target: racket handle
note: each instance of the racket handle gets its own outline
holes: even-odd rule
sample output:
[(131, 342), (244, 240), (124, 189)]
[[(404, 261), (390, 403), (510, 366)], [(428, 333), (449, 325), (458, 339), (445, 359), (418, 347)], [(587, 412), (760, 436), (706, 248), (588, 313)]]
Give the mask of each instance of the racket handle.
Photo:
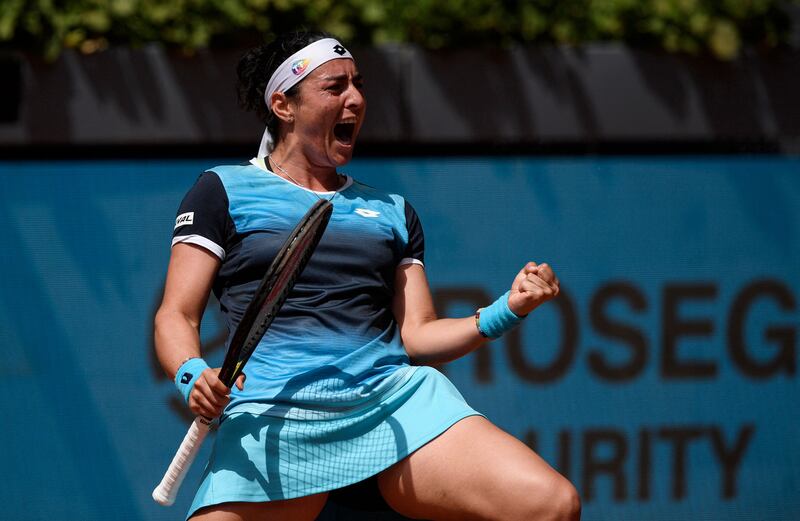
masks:
[(197, 416), (191, 425), (160, 483), (153, 491), (152, 496), (156, 502), (164, 506), (169, 506), (174, 503), (179, 489), (201, 446), (210, 429), (211, 421), (201, 416)]

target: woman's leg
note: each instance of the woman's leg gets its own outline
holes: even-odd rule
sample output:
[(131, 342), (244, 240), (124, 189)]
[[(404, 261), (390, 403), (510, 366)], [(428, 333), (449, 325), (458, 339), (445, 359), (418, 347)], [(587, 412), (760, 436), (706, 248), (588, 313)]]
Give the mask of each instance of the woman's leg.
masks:
[(576, 520), (580, 518), (580, 503), (577, 492), (570, 482), (553, 469), (534, 452), (521, 442), (498, 428), (483, 417), (471, 416), (458, 422), (440, 436), (379, 475), (378, 482), (381, 492), (389, 505), (403, 515), (413, 518), (439, 520), (492, 520), (515, 521)]
[(325, 506), (328, 494), (322, 493), (294, 499), (256, 503), (238, 502), (224, 503), (203, 508), (199, 510), (191, 517), (191, 521), (254, 521), (258, 520), (281, 521), (314, 521)]

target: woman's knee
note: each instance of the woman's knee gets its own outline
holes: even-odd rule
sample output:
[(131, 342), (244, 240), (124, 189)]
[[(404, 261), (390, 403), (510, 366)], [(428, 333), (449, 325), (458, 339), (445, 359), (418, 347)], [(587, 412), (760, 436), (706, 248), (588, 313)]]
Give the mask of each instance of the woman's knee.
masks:
[(557, 499), (556, 519), (568, 521), (576, 521), (580, 519), (581, 509), (581, 503), (579, 494), (573, 484), (566, 479), (562, 479), (557, 491), (558, 501)]
[(557, 478), (549, 480), (545, 485), (539, 483), (535, 490), (530, 491), (527, 503), (521, 512), (520, 519), (537, 519), (557, 521), (576, 521), (580, 519), (581, 509), (581, 503), (579, 495), (575, 487), (566, 479), (559, 475)]

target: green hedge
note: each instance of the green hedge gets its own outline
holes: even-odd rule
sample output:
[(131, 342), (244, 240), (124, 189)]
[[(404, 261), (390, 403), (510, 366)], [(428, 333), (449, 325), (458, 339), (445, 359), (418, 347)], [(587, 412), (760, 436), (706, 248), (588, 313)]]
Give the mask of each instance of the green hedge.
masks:
[(155, 41), (190, 52), (200, 48), (241, 46), (259, 42), (284, 29), (303, 26), (326, 29), (354, 44), (380, 44), (390, 42), (408, 42), (431, 48), (514, 44), (519, 42), (549, 44), (577, 44), (593, 41), (622, 41), (634, 46), (695, 54), (708, 53), (722, 59), (735, 59), (743, 45), (769, 49), (785, 44), (790, 34), (789, 19), (784, 10), (785, 0), (482, 0), (68, 0), (0, 0), (0, 47), (39, 52), (52, 60), (64, 48), (75, 48), (89, 54), (113, 45), (138, 45)]

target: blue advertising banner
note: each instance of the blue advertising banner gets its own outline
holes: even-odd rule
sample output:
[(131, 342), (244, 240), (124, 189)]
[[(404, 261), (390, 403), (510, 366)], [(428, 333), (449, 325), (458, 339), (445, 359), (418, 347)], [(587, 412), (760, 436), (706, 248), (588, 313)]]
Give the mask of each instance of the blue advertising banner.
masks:
[[(426, 234), (426, 268), (440, 315), (469, 315), (507, 290), (516, 272), (529, 260), (551, 263), (562, 283), (563, 295), (534, 312), (519, 328), (484, 349), (442, 368), (474, 407), (532, 447), (576, 484), (584, 501), (584, 520), (800, 520), (800, 423), (797, 360), (800, 313), (800, 159), (779, 157), (704, 156), (624, 158), (389, 158), (357, 160), (343, 170), (365, 183), (402, 194), (418, 209)], [(0, 295), (0, 411), (6, 421), (1, 434), (5, 473), (0, 495), (4, 519), (179, 519), (187, 507), (202, 464), (196, 464), (175, 507), (164, 510), (149, 497), (191, 420), (170, 381), (163, 375), (152, 353), (152, 319), (162, 291), (175, 212), (181, 197), (211, 161), (0, 162), (1, 261), (5, 274)], [(210, 362), (221, 362), (224, 331), (215, 301), (210, 302), (201, 333)]]

